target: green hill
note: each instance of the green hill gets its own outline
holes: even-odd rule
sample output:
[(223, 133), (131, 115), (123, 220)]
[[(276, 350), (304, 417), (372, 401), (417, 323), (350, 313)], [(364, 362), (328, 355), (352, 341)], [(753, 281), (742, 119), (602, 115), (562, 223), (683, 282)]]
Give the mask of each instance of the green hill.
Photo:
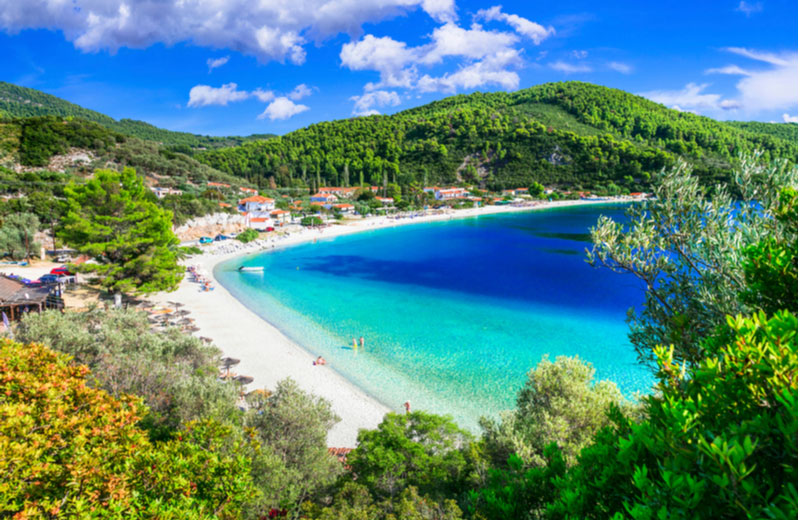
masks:
[(7, 118), (25, 118), (37, 116), (46, 116), (73, 117), (95, 122), (107, 128), (126, 135), (156, 142), (169, 146), (197, 149), (235, 146), (248, 141), (272, 138), (274, 134), (259, 134), (246, 137), (215, 137), (165, 130), (144, 122), (130, 119), (115, 120), (107, 115), (88, 109), (40, 91), (3, 82), (0, 82), (0, 116)]
[(386, 179), (400, 184), (474, 182), (494, 189), (529, 185), (533, 181), (564, 187), (599, 189), (617, 186), (626, 189), (641, 189), (648, 184), (649, 175), (683, 156), (695, 164), (695, 171), (706, 183), (725, 181), (739, 152), (763, 150), (766, 158), (783, 157), (797, 161), (797, 143), (787, 138), (797, 125), (741, 124), (725, 123), (697, 115), (672, 110), (644, 98), (618, 90), (580, 82), (546, 84), (511, 93), (479, 93), (455, 96), (389, 116), (374, 116), (319, 123), (275, 139), (198, 153), (196, 157), (209, 165), (263, 186), (312, 186), (326, 184), (382, 183)]
[[(17, 167), (28, 169), (46, 170), (50, 169), (79, 174), (91, 172), (94, 168), (133, 166), (142, 174), (157, 178), (160, 186), (187, 188), (192, 186), (203, 187), (209, 181), (243, 184), (242, 180), (198, 161), (189, 155), (179, 152), (155, 142), (125, 135), (95, 122), (76, 118), (65, 118), (57, 116), (37, 116), (28, 118), (0, 121), (0, 167), (6, 168), (0, 180), (0, 191), (12, 193), (21, 188), (25, 192), (24, 176), (13, 174), (11, 170)], [(64, 158), (57, 167), (50, 164), (55, 156), (64, 156), (74, 150), (81, 160)]]

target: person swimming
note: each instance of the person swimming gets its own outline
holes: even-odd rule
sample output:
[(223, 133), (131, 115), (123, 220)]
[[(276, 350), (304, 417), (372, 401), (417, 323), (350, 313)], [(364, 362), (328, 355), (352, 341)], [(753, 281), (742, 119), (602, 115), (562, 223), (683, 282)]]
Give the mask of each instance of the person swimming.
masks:
[(314, 363), (314, 365), (326, 365), (326, 361), (322, 356), (318, 356), (318, 357)]

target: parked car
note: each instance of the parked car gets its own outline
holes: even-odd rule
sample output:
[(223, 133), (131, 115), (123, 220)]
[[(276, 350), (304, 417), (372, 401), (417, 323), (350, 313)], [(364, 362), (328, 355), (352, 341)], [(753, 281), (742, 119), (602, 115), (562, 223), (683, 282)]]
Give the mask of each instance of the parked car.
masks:
[(271, 227), (267, 227), (265, 231), (268, 232), (276, 231), (275, 230), (275, 228), (270, 226)]
[(60, 281), (60, 276), (57, 274), (46, 274), (41, 276), (38, 280), (40, 282), (45, 284), (52, 283), (56, 283)]
[(74, 275), (74, 273), (68, 270), (67, 266), (60, 266), (62, 267), (57, 267), (52, 269), (49, 274), (60, 276), (70, 276)]
[(214, 241), (223, 241), (229, 239), (233, 237), (223, 234), (218, 234), (214, 239)]
[(199, 243), (202, 244), (206, 244), (214, 242), (212, 241), (214, 240), (210, 237), (204, 236), (199, 239)]

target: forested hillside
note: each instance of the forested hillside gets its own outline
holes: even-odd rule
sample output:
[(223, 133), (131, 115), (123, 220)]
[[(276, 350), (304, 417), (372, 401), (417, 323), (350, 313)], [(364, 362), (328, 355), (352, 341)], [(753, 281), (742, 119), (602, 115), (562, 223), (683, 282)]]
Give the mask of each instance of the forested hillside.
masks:
[(797, 143), (788, 138), (797, 125), (731, 124), (670, 109), (643, 98), (622, 91), (580, 82), (545, 84), (513, 93), (459, 95), (390, 116), (373, 116), (315, 124), (273, 140), (247, 143), (235, 148), (211, 150), (196, 155), (198, 159), (218, 169), (245, 178), (260, 185), (295, 186), (395, 182), (399, 184), (469, 182), (495, 189), (528, 185), (533, 181), (561, 187), (597, 189), (614, 185), (634, 189), (647, 185), (650, 175), (682, 156), (693, 163), (696, 174), (707, 183), (727, 180), (732, 160), (741, 152), (764, 150), (766, 158), (783, 157), (797, 161)]
[(128, 136), (136, 137), (182, 148), (213, 148), (235, 146), (251, 140), (272, 138), (274, 134), (261, 134), (244, 137), (219, 137), (205, 136), (182, 132), (169, 131), (138, 120), (124, 119), (117, 121), (106, 115), (80, 106), (40, 91), (2, 82), (0, 82), (0, 119), (33, 117), (50, 115), (64, 117), (73, 117), (95, 122), (107, 128)]
[[(66, 154), (73, 148), (85, 152), (85, 161), (74, 162), (66, 161), (63, 169), (91, 172), (95, 167), (105, 167), (109, 163), (120, 166), (132, 166), (142, 173), (158, 177), (159, 185), (180, 187), (190, 183), (204, 186), (207, 181), (218, 181), (240, 183), (238, 179), (197, 161), (189, 155), (176, 151), (176, 147), (165, 147), (155, 142), (128, 136), (105, 127), (98, 123), (82, 119), (51, 116), (38, 116), (29, 118), (0, 121), (0, 167), (12, 168), (16, 165), (28, 168), (47, 168), (54, 156)], [(7, 171), (1, 189), (13, 191), (17, 189), (13, 183), (7, 184), (5, 178), (14, 175)]]

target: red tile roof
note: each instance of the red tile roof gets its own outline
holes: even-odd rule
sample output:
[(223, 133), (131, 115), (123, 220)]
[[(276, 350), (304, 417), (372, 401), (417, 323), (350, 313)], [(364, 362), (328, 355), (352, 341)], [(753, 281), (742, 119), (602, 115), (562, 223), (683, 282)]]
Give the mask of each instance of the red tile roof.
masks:
[(256, 196), (248, 197), (249, 198), (240, 199), (239, 202), (241, 204), (245, 204), (249, 202), (264, 203), (270, 202), (274, 202), (274, 199), (264, 197), (257, 195)]

